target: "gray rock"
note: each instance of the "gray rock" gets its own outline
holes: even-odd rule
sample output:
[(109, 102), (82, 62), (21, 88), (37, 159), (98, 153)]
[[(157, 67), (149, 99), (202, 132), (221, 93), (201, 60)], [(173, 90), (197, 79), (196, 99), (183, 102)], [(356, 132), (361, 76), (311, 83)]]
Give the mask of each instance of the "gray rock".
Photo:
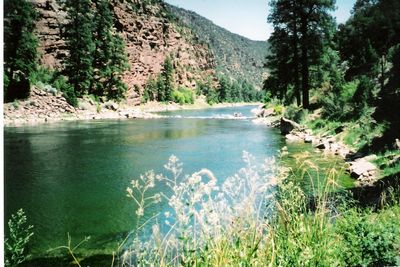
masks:
[(375, 173), (375, 172), (377, 169), (375, 165), (369, 162), (364, 159), (362, 159), (350, 163), (350, 171), (351, 177), (355, 178), (359, 178), (361, 175), (366, 176), (370, 176), (369, 173)]
[(280, 128), (281, 134), (285, 135), (290, 133), (292, 130), (296, 129), (300, 129), (300, 125), (295, 122), (288, 119), (282, 117), (280, 121)]

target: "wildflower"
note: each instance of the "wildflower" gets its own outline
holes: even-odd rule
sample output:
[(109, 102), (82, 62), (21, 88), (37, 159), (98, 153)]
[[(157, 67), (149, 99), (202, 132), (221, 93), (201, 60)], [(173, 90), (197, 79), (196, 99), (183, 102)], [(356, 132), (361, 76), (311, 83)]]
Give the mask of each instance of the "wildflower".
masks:
[(144, 215), (144, 211), (143, 207), (139, 207), (136, 211), (136, 215), (140, 217)]
[(128, 186), (126, 190), (128, 194), (126, 195), (129, 197), (133, 197), (133, 190), (129, 187)]

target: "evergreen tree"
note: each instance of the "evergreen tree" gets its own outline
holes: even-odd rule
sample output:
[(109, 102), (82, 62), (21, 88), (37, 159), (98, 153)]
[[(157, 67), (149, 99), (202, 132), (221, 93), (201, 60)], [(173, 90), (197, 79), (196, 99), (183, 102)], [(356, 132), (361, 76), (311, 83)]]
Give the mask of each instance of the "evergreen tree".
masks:
[(37, 68), (37, 49), (38, 41), (34, 34), (35, 22), (37, 14), (30, 2), (25, 0), (7, 0), (4, 4), (4, 76), (6, 83), (4, 87), (4, 96), (6, 101), (10, 101), (16, 98), (23, 98), (29, 95), (30, 86), (29, 77)]
[[(278, 87), (274, 92), (278, 92), (281, 99), (287, 98), (288, 88), (293, 87), (298, 105), (300, 102), (300, 80), (302, 91), (302, 103), (304, 108), (309, 108), (310, 67), (314, 64), (318, 64), (324, 47), (332, 37), (333, 21), (329, 13), (334, 7), (334, 0), (314, 0), (310, 1), (302, 0), (297, 1), (293, 0), (275, 0), (271, 2), (272, 12), (268, 19), (274, 26), (274, 31), (270, 40), (272, 54), (268, 60), (267, 66), (272, 69), (270, 80), (264, 85)], [(290, 79), (286, 77), (294, 77)]]
[(232, 102), (231, 93), (231, 83), (228, 77), (224, 75), (221, 75), (219, 78), (219, 92), (218, 90), (219, 95), (218, 100), (219, 98), (219, 102)]
[(115, 31), (113, 27), (113, 18), (108, 1), (106, 0), (96, 0), (95, 3), (96, 7), (96, 11), (94, 15), (94, 37), (95, 47), (93, 59), (94, 85), (91, 91), (96, 95), (106, 95), (110, 98), (114, 98), (118, 99), (123, 97), (127, 87), (122, 80), (123, 72), (129, 68), (127, 57), (125, 53), (125, 46), (121, 37)]
[(164, 101), (170, 101), (172, 100), (173, 82), (174, 66), (173, 68), (172, 60), (170, 56), (167, 56), (164, 62), (163, 66), (163, 70), (164, 86), (165, 86), (164, 91), (165, 89), (164, 96)]
[(94, 25), (93, 24), (93, 13), (90, 0), (70, 0), (65, 2), (65, 6), (67, 9), (67, 16), (69, 23), (67, 26), (67, 38), (66, 43), (68, 48), (69, 54), (66, 60), (65, 70), (70, 82), (74, 88), (75, 94), (79, 96), (84, 94), (90, 92), (94, 82), (94, 72), (93, 68), (95, 45), (93, 38)]

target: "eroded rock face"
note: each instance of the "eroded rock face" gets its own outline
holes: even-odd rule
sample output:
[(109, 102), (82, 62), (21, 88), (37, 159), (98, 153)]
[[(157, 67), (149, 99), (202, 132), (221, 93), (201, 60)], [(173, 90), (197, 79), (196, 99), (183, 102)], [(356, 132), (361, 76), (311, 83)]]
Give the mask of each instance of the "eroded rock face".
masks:
[[(164, 60), (168, 55), (172, 56), (175, 73), (174, 79), (177, 86), (184, 86), (190, 88), (196, 88), (196, 81), (204, 81), (211, 76), (215, 79), (215, 61), (213, 55), (205, 44), (200, 44), (190, 30), (182, 26), (178, 27), (168, 20), (162, 4), (146, 5), (139, 0), (132, 1), (127, 0), (123, 1), (110, 1), (114, 17), (114, 25), (124, 39), (130, 66), (130, 70), (125, 73), (124, 80), (129, 88), (126, 98), (133, 104), (139, 103), (137, 89), (143, 88), (150, 77), (155, 77), (162, 71)], [(41, 64), (54, 69), (62, 68), (63, 60), (68, 54), (65, 44), (65, 37), (66, 13), (55, 0), (33, 0), (40, 16), (37, 23), (37, 33), (40, 43), (39, 48), (41, 55)]]

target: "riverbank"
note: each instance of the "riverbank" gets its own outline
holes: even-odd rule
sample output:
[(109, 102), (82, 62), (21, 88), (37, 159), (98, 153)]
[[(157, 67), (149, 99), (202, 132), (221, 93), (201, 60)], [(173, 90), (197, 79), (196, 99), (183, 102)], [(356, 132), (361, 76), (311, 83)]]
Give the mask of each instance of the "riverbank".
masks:
[[(285, 138), (288, 143), (298, 142), (311, 144), (316, 149), (322, 151), (327, 154), (337, 155), (344, 159), (346, 162), (345, 168), (352, 178), (356, 179), (356, 186), (372, 186), (377, 182), (380, 177), (379, 169), (374, 163), (378, 158), (376, 155), (357, 152), (356, 149), (345, 144), (341, 135), (343, 131), (343, 127), (334, 134), (322, 133), (316, 133), (304, 124), (300, 124), (284, 117), (284, 114), (276, 112), (275, 108), (263, 106), (255, 112), (258, 118), (252, 121), (255, 123), (260, 124), (265, 124), (274, 127), (279, 128), (281, 133)], [(318, 114), (311, 114), (310, 117), (316, 117)]]
[(35, 124), (63, 121), (93, 120), (108, 119), (151, 119), (163, 117), (154, 113), (158, 112), (182, 110), (193, 110), (211, 108), (234, 107), (249, 105), (258, 105), (261, 103), (220, 103), (212, 105), (208, 104), (203, 97), (199, 97), (194, 104), (188, 104), (182, 105), (172, 102), (166, 103), (154, 102), (150, 102), (137, 106), (128, 105), (124, 102), (117, 103), (113, 101), (98, 102), (89, 96), (85, 96), (78, 101), (78, 106), (74, 107), (67, 103), (66, 99), (60, 93), (48, 92), (34, 88), (32, 88), (30, 97), (25, 100), (15, 101), (11, 103), (5, 103), (3, 107), (3, 119), (5, 127), (6, 126), (37, 125)]

